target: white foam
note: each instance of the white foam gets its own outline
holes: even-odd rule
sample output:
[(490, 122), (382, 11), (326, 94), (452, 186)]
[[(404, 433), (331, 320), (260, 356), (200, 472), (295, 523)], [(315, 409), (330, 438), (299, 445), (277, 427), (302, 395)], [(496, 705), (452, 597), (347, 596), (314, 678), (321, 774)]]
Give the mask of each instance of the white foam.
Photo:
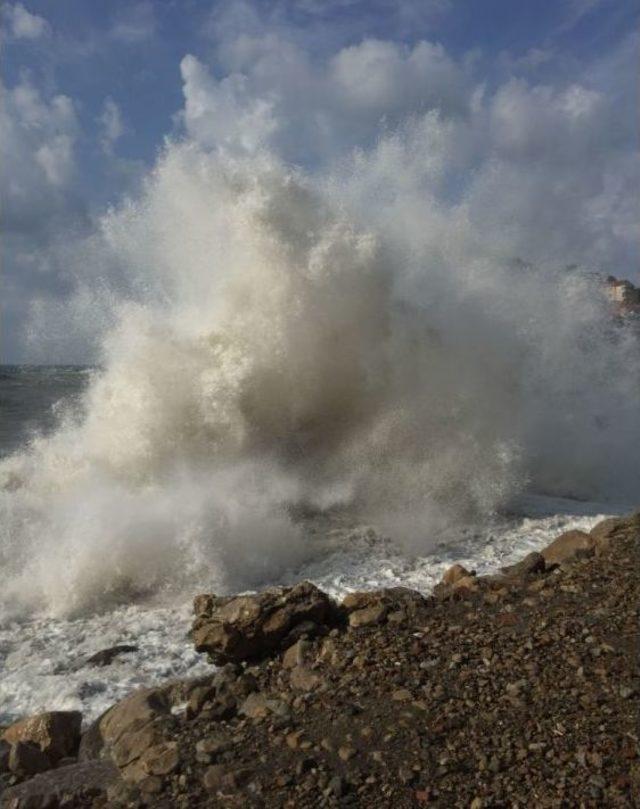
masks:
[[(160, 683), (170, 678), (198, 676), (212, 670), (203, 657), (195, 653), (187, 634), (191, 623), (190, 597), (176, 597), (171, 606), (135, 605), (115, 609), (103, 614), (69, 620), (45, 616), (0, 624), (0, 724), (46, 709), (80, 709), (87, 723), (135, 687)], [(318, 552), (316, 559), (276, 581), (285, 584), (308, 578), (337, 599), (354, 590), (404, 586), (428, 593), (447, 567), (457, 562), (481, 575), (492, 572), (545, 545), (562, 531), (572, 528), (587, 530), (611, 512), (599, 513), (601, 505), (546, 498), (527, 498), (526, 504), (536, 516), (500, 520), (480, 531), (469, 531), (425, 556), (410, 556), (390, 540), (380, 538), (372, 528), (337, 521), (333, 526), (324, 524), (313, 537)], [(77, 665), (102, 648), (125, 643), (139, 646), (139, 651), (118, 657), (109, 667), (95, 668)]]

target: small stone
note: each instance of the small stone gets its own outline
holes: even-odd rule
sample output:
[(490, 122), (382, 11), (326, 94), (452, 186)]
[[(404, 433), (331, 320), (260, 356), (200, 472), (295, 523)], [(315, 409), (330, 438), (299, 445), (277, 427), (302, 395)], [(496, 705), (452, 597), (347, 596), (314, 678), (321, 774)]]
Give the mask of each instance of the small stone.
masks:
[(354, 628), (358, 628), (380, 624), (384, 619), (387, 613), (388, 609), (386, 605), (380, 603), (363, 609), (356, 610), (349, 615), (349, 625)]
[(413, 698), (411, 692), (406, 689), (398, 689), (392, 693), (391, 697), (393, 701), (400, 702), (411, 701)]
[(347, 746), (341, 746), (338, 750), (338, 755), (340, 759), (346, 762), (350, 760), (356, 754), (356, 750), (354, 748)]
[(284, 669), (291, 669), (299, 665), (303, 665), (310, 647), (309, 641), (302, 639), (300, 639), (284, 652), (282, 664)]
[(299, 730), (290, 733), (285, 737), (286, 743), (289, 748), (294, 750), (299, 747), (301, 738), (304, 732), (303, 730)]

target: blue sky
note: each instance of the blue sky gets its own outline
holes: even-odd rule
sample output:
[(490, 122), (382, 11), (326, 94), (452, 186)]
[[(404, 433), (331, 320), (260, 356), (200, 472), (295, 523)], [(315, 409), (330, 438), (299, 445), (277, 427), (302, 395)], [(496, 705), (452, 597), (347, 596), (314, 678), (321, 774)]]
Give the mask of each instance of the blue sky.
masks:
[[(628, 231), (635, 212), (628, 184), (638, 171), (634, 65), (637, 59), (637, 4), (618, 0), (553, 0), (515, 3), (511, 0), (395, 2), (388, 0), (310, 0), (271, 2), (138, 1), (27, 0), (2, 6), (4, 110), (2, 120), (4, 237), (3, 246), (3, 359), (29, 359), (24, 330), (35, 302), (65, 302), (79, 284), (61, 260), (59, 246), (92, 231), (105, 208), (137, 190), (166, 139), (191, 138), (203, 148), (267, 148), (312, 172), (355, 148), (369, 148), (381, 132), (433, 109), (456, 125), (474, 158), (456, 159), (468, 168), (451, 179), (449, 193), (466, 186), (466, 174), (496, 160), (535, 176), (554, 178), (563, 170), (572, 196), (557, 199), (561, 214), (571, 197), (604, 224), (596, 245), (587, 241), (588, 222), (570, 222), (558, 259), (582, 261), (590, 250), (598, 267), (637, 278), (637, 253)], [(580, 143), (573, 151), (567, 111), (581, 116)], [(542, 237), (532, 224), (530, 239), (522, 241), (533, 260)], [(469, 123), (481, 105), (490, 124)], [(593, 174), (589, 184), (575, 180), (583, 165)], [(523, 211), (533, 210), (538, 189), (529, 201), (519, 200)]]

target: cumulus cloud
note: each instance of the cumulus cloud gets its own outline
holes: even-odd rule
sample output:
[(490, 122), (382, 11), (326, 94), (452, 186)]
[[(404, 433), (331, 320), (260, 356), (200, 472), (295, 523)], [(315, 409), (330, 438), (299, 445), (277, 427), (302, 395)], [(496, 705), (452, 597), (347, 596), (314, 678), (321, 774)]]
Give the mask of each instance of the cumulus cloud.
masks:
[(50, 33), (50, 28), (48, 22), (42, 17), (27, 10), (24, 5), (20, 3), (8, 4), (4, 6), (3, 13), (10, 36), (16, 39), (36, 40)]
[(3, 104), (0, 110), (0, 138), (4, 157), (0, 168), (0, 183), (2, 190), (3, 250), (3, 302), (5, 306), (5, 327), (8, 335), (16, 335), (24, 323), (28, 300), (36, 294), (59, 295), (69, 290), (64, 267), (57, 264), (52, 245), (58, 240), (68, 240), (78, 221), (84, 218), (84, 209), (76, 190), (76, 146), (79, 134), (79, 124), (74, 103), (69, 97), (61, 94), (48, 97), (24, 77), (13, 87), (2, 87)]
[(6, 88), (3, 92), (4, 103), (0, 115), (0, 129), (5, 156), (2, 183), (4, 198), (4, 216), (5, 228), (19, 227), (26, 217), (32, 218), (35, 210), (52, 205), (58, 193), (69, 187), (75, 170), (74, 149), (78, 133), (78, 122), (73, 101), (66, 95), (55, 95), (49, 99), (45, 98), (37, 88), (25, 78), (12, 88)]

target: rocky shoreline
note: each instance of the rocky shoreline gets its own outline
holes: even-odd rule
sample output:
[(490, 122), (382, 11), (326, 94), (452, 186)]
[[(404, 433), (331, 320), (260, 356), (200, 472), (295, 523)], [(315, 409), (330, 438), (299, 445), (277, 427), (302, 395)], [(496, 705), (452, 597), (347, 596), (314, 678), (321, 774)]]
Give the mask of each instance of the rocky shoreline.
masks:
[[(428, 598), (404, 588), (349, 594), (340, 605), (308, 582), (242, 597), (196, 596), (193, 643), (217, 665), (210, 676), (133, 692), (82, 732), (79, 712), (53, 712), (27, 718), (5, 729), (0, 740), (0, 806), (15, 809), (51, 807), (372, 807), (623, 807), (640, 805), (638, 614), (640, 587), (640, 515), (600, 522), (590, 533), (568, 531), (540, 553), (533, 553), (498, 575), (479, 577), (455, 564)], [(107, 666), (117, 651), (105, 650), (102, 659)]]

